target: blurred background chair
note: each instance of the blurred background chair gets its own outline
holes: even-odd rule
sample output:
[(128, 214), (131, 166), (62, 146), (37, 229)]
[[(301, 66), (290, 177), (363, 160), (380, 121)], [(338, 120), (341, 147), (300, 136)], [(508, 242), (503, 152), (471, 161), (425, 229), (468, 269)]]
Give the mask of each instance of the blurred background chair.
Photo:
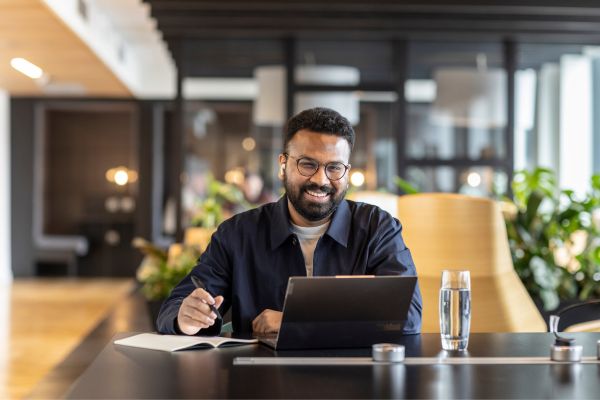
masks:
[(423, 332), (439, 332), (438, 307), (438, 295), (442, 270), (447, 269), (471, 270), (472, 311), (471, 332), (541, 332), (548, 331), (545, 322), (515, 271), (513, 266), (503, 217), (498, 203), (491, 200), (456, 194), (428, 193), (402, 196), (398, 200), (398, 213), (403, 226), (403, 237), (411, 251), (416, 265), (423, 298)]
[(564, 329), (565, 332), (600, 332), (600, 320), (595, 320), (591, 321), (583, 322), (575, 324), (574, 324)]
[[(596, 299), (590, 299), (592, 300), (580, 301), (571, 301), (569, 305), (563, 304), (562, 308), (552, 311), (552, 314), (558, 316), (559, 320), (556, 324), (556, 328), (558, 332), (562, 331), (567, 332), (600, 332), (600, 308), (600, 300)], [(552, 328), (551, 323), (549, 323), (550, 328)]]
[(471, 271), (472, 298), (472, 311), (471, 332), (545, 332), (547, 328), (543, 318), (514, 270), (508, 243), (504, 221), (499, 204), (491, 200), (455, 194), (433, 193), (399, 196), (384, 192), (360, 191), (350, 194), (349, 199), (376, 205), (387, 211), (402, 222), (404, 239), (411, 251), (416, 265), (423, 298), (423, 332), (439, 332), (438, 301), (441, 273), (445, 269), (465, 269)]

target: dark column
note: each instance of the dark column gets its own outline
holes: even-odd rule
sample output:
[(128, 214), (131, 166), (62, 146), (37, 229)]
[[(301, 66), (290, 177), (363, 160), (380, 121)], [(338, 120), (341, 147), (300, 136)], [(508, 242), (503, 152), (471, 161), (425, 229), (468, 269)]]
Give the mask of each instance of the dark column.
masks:
[(503, 42), (505, 68), (507, 76), (507, 86), (506, 90), (507, 98), (507, 119), (505, 135), (506, 145), (505, 170), (507, 175), (508, 181), (507, 195), (512, 197), (512, 189), (511, 184), (513, 176), (514, 164), (514, 132), (515, 110), (515, 76), (517, 65), (516, 55), (517, 49), (517, 45), (512, 39), (508, 39)]
[(397, 175), (405, 179), (407, 154), (406, 153), (406, 140), (407, 134), (406, 130), (407, 112), (404, 87), (408, 72), (408, 45), (406, 41), (393, 41), (393, 69), (395, 74), (394, 79), (395, 89), (398, 97), (396, 101), (392, 106), (392, 131), (396, 138), (397, 148)]
[(184, 76), (183, 66), (184, 62), (184, 46), (182, 40), (177, 40), (173, 48), (173, 55), (175, 59), (176, 69), (176, 97), (174, 102), (171, 137), (170, 139), (173, 145), (171, 147), (171, 159), (173, 163), (171, 167), (170, 179), (171, 195), (174, 198), (176, 206), (176, 231), (175, 233), (176, 241), (180, 242), (183, 238), (182, 217), (182, 206), (181, 181), (185, 151), (184, 144), (185, 140), (184, 129), (185, 115), (183, 94), (182, 91), (182, 84)]
[(153, 106), (152, 102), (148, 101), (138, 101), (137, 118), (137, 134), (138, 167), (139, 173), (135, 230), (135, 235), (151, 240), (153, 239), (152, 235), (154, 219), (153, 214), (152, 194), (153, 188), (153, 180), (152, 167), (154, 162), (153, 145), (153, 120), (152, 116)]
[(34, 174), (33, 170), (34, 160), (35, 101), (30, 99), (24, 99), (12, 98), (10, 106), (11, 120), (10, 146), (11, 160), (11, 175), (10, 179), (11, 191), (10, 207), (11, 217), (11, 248), (12, 270), (15, 277), (26, 277), (35, 275), (35, 267), (33, 239), (32, 233), (33, 227), (33, 196)]
[(295, 69), (296, 61), (295, 63), (296, 42), (294, 38), (287, 38), (284, 42), (284, 49), (286, 72), (286, 103), (287, 117), (290, 118), (294, 113), (294, 109), (295, 105), (294, 98), (296, 90), (295, 73)]

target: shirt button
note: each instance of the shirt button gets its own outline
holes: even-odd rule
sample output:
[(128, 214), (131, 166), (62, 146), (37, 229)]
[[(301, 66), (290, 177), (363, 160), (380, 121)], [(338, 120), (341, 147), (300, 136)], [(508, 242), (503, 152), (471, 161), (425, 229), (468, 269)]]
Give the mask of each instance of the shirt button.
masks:
[(296, 237), (293, 237), (292, 240), (292, 244), (295, 245), (297, 244), (297, 240)]

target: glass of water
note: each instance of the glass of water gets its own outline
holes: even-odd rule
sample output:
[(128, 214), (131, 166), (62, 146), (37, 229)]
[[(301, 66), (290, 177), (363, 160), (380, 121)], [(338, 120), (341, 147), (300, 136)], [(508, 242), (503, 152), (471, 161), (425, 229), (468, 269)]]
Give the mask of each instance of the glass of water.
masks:
[(470, 275), (469, 271), (451, 270), (444, 270), (442, 273), (441, 286), (439, 300), (439, 312), (440, 328), (442, 348), (445, 350), (458, 351), (462, 351), (467, 349), (470, 329), (471, 307)]

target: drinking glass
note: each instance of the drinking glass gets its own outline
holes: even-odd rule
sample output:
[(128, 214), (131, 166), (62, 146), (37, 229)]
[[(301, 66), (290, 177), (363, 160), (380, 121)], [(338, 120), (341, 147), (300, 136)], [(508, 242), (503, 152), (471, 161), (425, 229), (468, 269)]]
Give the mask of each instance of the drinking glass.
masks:
[(471, 309), (470, 293), (470, 275), (469, 271), (461, 270), (443, 270), (442, 275), (439, 302), (439, 312), (440, 328), (442, 348), (445, 350), (458, 351), (462, 351), (467, 349), (470, 329)]

